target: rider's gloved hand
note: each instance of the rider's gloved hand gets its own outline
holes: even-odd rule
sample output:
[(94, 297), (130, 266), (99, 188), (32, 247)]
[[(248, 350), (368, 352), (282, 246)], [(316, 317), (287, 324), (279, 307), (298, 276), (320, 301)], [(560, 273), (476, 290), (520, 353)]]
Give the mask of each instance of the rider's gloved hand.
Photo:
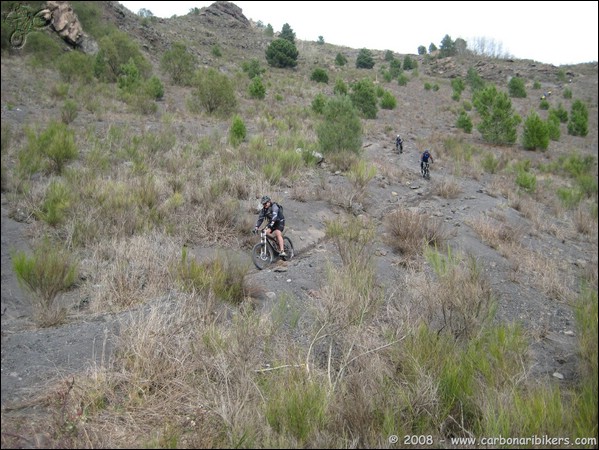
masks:
[(255, 234), (257, 233), (258, 229), (259, 228), (255, 227), (252, 229), (252, 233)]

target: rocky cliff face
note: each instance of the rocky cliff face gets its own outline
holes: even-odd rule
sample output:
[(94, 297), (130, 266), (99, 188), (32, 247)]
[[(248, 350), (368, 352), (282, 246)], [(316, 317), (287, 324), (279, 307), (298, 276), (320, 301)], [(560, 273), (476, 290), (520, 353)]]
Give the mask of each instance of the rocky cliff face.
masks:
[(92, 38), (85, 33), (79, 20), (70, 3), (66, 1), (48, 1), (45, 8), (40, 14), (51, 27), (58, 33), (60, 37), (72, 47), (76, 47), (89, 54), (95, 54), (98, 50), (98, 45)]

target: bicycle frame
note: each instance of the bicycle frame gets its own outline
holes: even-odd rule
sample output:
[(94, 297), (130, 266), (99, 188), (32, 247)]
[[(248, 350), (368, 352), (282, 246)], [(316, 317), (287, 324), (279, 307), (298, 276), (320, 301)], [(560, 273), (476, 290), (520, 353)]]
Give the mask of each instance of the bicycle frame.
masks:
[(266, 252), (266, 245), (270, 246), (270, 247), (277, 256), (279, 254), (278, 245), (274, 245), (276, 244), (275, 239), (276, 241), (276, 236), (268, 236), (266, 232), (266, 229), (261, 229), (260, 232), (261, 241), (260, 242), (263, 246), (262, 255), (263, 257)]
[(428, 179), (429, 177), (430, 179), (430, 164), (428, 161), (423, 163), (422, 174), (423, 177)]

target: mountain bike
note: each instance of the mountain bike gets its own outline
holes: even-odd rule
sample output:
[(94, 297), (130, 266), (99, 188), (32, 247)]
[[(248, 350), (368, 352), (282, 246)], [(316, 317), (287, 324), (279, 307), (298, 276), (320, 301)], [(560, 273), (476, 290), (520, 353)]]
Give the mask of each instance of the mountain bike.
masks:
[(427, 160), (427, 162), (424, 162), (423, 165), (422, 170), (421, 168), (422, 177), (426, 179), (430, 179), (430, 164)]
[(264, 229), (260, 230), (260, 242), (254, 245), (252, 252), (252, 259), (254, 264), (259, 270), (263, 270), (265, 268), (278, 258), (280, 258), (286, 261), (291, 260), (294, 256), (294, 248), (291, 239), (287, 236), (283, 235), (285, 257), (279, 257), (278, 244), (275, 236), (267, 236), (265, 227)]

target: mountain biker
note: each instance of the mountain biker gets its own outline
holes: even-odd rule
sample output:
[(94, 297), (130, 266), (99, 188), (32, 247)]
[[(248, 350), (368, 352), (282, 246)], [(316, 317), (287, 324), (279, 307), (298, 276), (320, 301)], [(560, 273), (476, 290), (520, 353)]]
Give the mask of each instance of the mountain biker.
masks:
[(401, 154), (403, 151), (403, 142), (399, 134), (398, 134), (395, 141), (397, 151), (398, 149)]
[(420, 163), (421, 169), (421, 174), (424, 174), (424, 164), (429, 162), (429, 158), (431, 163), (434, 163), (434, 160), (428, 148), (423, 153), (420, 160), (421, 164)]
[(283, 215), (282, 210), (277, 203), (273, 203), (271, 199), (268, 195), (264, 195), (261, 199), (262, 209), (259, 214), (258, 219), (254, 228), (254, 232), (256, 232), (265, 219), (269, 221), (266, 230), (267, 236), (272, 237), (274, 233), (280, 249), (279, 256), (283, 257), (287, 256), (284, 250), (284, 244), (282, 232), (283, 232), (285, 225), (285, 219)]

